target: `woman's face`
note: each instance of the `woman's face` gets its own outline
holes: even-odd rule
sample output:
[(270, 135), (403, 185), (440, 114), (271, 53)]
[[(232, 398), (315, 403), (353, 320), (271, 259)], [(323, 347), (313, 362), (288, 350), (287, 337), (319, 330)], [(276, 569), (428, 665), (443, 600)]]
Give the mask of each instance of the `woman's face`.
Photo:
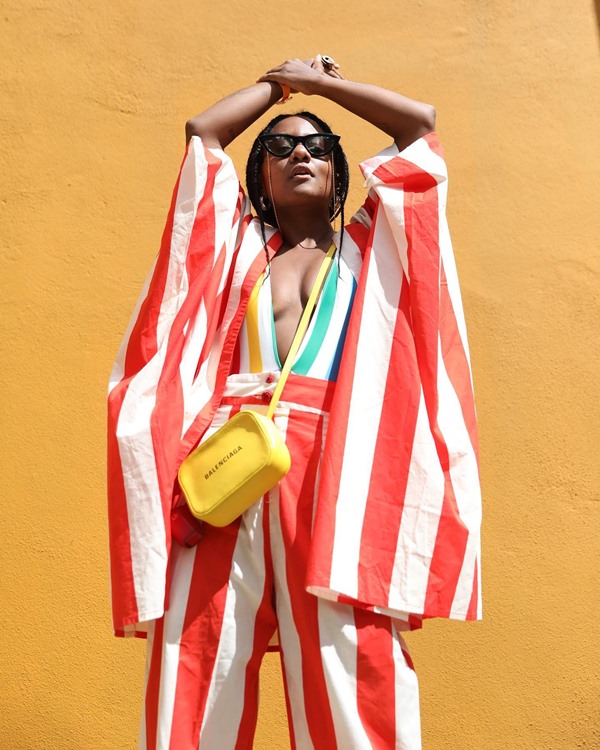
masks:
[[(266, 151), (262, 167), (261, 176), (265, 193), (277, 210), (298, 206), (310, 206), (327, 211), (332, 191), (332, 173), (333, 169), (331, 152), (323, 157), (312, 157), (302, 143), (297, 143), (290, 156), (279, 158)], [(312, 122), (301, 117), (292, 116), (277, 123), (272, 129), (271, 134), (287, 134), (301, 136), (320, 132)]]

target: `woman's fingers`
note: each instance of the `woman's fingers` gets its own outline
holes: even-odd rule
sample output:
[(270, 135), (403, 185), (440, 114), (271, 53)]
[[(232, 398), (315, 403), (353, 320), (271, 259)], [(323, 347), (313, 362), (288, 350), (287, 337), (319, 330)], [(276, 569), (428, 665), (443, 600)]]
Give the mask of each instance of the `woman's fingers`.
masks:
[(339, 71), (339, 65), (326, 56), (318, 55), (307, 60), (292, 59), (270, 69), (256, 80), (258, 82), (269, 81), (287, 85), (293, 90), (309, 95), (313, 93), (319, 75), (327, 75), (334, 78), (342, 79), (343, 77)]
[(345, 79), (339, 71), (340, 65), (334, 61), (331, 57), (319, 54), (314, 57), (315, 63), (313, 67), (317, 67), (322, 73), (338, 79)]

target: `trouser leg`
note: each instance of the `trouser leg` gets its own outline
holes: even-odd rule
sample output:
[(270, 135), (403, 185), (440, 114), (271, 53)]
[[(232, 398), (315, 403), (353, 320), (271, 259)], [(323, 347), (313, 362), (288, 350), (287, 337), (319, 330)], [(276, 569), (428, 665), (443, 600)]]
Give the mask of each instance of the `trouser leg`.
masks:
[(150, 638), (143, 723), (139, 747), (146, 750), (250, 750), (255, 730), (258, 700), (258, 674), (261, 661), (276, 624), (272, 603), (272, 578), (267, 528), (261, 501), (235, 523), (223, 529), (207, 528), (206, 535), (198, 547), (191, 550), (178, 548), (174, 551), (172, 584), (169, 608), (164, 617), (156, 621)]
[(297, 413), (292, 409), (286, 427), (286, 439), (293, 457), (292, 468), (271, 498), (270, 509), (271, 541), (275, 581), (276, 603), (293, 746), (301, 750), (421, 750), (418, 682), (402, 637), (389, 617), (318, 598), (305, 592), (305, 574), (311, 537), (311, 528), (321, 452), (326, 426), (326, 417)]

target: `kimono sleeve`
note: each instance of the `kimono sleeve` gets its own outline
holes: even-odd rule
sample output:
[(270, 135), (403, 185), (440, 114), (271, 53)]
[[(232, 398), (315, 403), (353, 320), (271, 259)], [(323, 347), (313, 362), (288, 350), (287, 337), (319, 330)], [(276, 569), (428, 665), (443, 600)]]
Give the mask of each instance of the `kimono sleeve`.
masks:
[(170, 514), (185, 412), (186, 371), (182, 363), (193, 331), (194, 341), (209, 337), (207, 310), (222, 284), (246, 222), (249, 207), (230, 159), (222, 151), (205, 149), (199, 137), (191, 137), (177, 179), (158, 256), (135, 309), (111, 373), (108, 400), (108, 503), (112, 601), (115, 634), (136, 636), (145, 631), (147, 622), (163, 615), (165, 604), (167, 562), (170, 550)]
[(479, 546), (481, 511), (477, 431), (467, 340), (459, 286), (445, 214), (447, 182), (446, 168), (437, 136), (432, 132), (399, 152), (395, 144), (361, 165), (369, 196), (354, 218), (364, 245), (362, 267), (330, 415), (313, 530), (313, 544), (307, 574), (307, 588), (311, 593), (399, 617), (474, 619), (481, 617)]

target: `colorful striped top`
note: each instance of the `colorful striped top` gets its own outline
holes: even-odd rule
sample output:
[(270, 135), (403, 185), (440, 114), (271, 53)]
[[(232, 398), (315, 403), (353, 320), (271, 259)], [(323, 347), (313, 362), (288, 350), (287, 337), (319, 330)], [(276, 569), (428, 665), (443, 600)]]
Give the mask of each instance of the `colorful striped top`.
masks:
[[(336, 252), (316, 308), (292, 368), (293, 373), (320, 379), (336, 381), (351, 310), (357, 286), (356, 280), (344, 259)], [(259, 277), (251, 295), (237, 343), (231, 371), (236, 374), (262, 372), (283, 369), (277, 346), (270, 275), (267, 271)]]

